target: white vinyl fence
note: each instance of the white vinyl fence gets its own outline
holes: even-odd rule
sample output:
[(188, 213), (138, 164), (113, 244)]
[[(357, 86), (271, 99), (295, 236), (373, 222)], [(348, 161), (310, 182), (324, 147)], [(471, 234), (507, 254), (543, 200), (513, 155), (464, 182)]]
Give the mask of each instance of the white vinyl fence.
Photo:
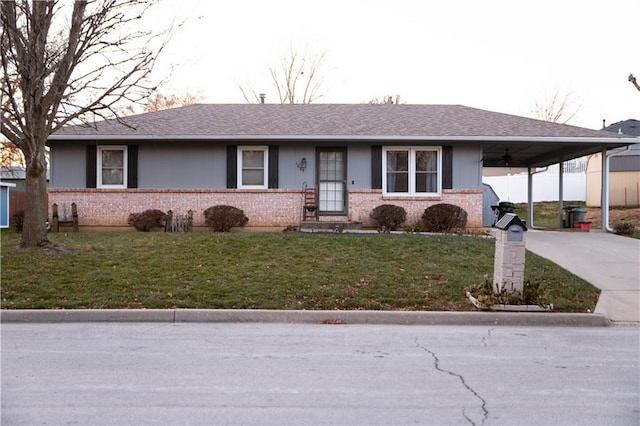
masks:
[[(483, 176), (483, 183), (490, 185), (496, 193), (501, 201), (509, 201), (515, 203), (527, 202), (528, 192), (528, 183), (527, 172), (523, 173), (501, 176)], [(563, 200), (572, 201), (586, 201), (586, 160), (584, 167), (579, 159), (574, 161), (565, 163), (563, 177)], [(548, 167), (547, 171), (535, 174), (533, 178), (533, 201), (559, 201), (559, 176), (558, 165)]]

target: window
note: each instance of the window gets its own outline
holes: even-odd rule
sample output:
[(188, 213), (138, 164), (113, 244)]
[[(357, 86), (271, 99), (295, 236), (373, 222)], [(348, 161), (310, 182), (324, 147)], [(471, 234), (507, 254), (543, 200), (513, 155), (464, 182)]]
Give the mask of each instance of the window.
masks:
[(99, 146), (97, 153), (97, 186), (100, 188), (127, 188), (127, 146)]
[(441, 166), (441, 147), (415, 147), (407, 148), (385, 147), (383, 151), (383, 193), (393, 195), (435, 195), (440, 194), (442, 185)]
[(243, 188), (267, 188), (268, 166), (267, 168), (268, 148), (265, 146), (252, 146), (250, 147), (238, 147), (238, 187)]

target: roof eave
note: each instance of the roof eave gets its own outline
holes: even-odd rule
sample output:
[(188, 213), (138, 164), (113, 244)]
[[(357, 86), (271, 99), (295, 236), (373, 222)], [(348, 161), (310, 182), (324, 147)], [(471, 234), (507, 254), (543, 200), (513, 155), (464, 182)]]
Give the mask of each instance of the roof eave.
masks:
[(515, 142), (546, 143), (556, 143), (560, 142), (577, 143), (612, 144), (635, 144), (640, 142), (640, 138), (628, 136), (614, 137), (607, 137), (603, 136), (597, 137), (580, 136), (572, 137), (500, 136), (441, 136), (419, 135), (402, 136), (396, 135), (153, 135), (149, 134), (143, 135), (74, 135), (54, 134), (47, 139), (53, 141), (63, 140), (70, 141), (88, 140), (93, 141), (135, 141), (150, 140), (155, 141), (194, 140), (211, 141), (232, 140), (259, 140), (270, 141), (274, 140), (287, 141), (299, 141), (303, 140), (312, 141), (327, 140), (358, 141), (431, 141), (488, 142), (500, 142), (504, 143)]

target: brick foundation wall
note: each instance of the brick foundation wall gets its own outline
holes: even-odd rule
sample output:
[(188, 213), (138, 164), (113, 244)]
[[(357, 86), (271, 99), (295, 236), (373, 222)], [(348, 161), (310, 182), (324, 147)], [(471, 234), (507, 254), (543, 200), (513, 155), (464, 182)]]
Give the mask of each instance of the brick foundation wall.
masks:
[[(249, 220), (247, 227), (284, 227), (300, 223), (302, 211), (302, 195), (300, 190), (294, 189), (247, 190), (237, 189), (128, 189), (119, 190), (111, 189), (56, 189), (49, 189), (49, 217), (51, 217), (51, 204), (58, 203), (60, 215), (66, 209), (71, 212), (71, 203), (76, 202), (78, 209), (80, 227), (127, 227), (127, 219), (130, 213), (141, 212), (147, 209), (172, 210), (177, 214), (183, 214), (189, 210), (193, 210), (194, 226), (205, 227), (203, 211), (214, 205), (226, 204), (242, 209)], [(468, 212), (468, 228), (482, 227), (482, 190), (444, 190), (442, 196), (430, 198), (383, 197), (380, 190), (351, 190), (349, 194), (350, 221), (361, 221), (365, 227), (374, 225), (369, 216), (372, 209), (381, 204), (394, 204), (404, 207), (407, 212), (407, 223), (414, 223), (419, 220), (425, 208), (438, 203), (448, 203), (458, 205)]]
[(284, 190), (280, 189), (260, 190), (234, 190), (147, 189), (107, 190), (103, 189), (49, 189), (49, 216), (51, 216), (51, 204), (58, 203), (60, 213), (66, 205), (69, 209), (72, 202), (77, 203), (80, 226), (103, 227), (126, 227), (129, 214), (143, 211), (147, 209), (171, 210), (178, 214), (183, 214), (189, 210), (193, 210), (194, 226), (205, 226), (203, 211), (212, 206), (226, 204), (242, 209), (249, 220), (246, 226), (257, 227), (283, 227), (299, 223), (301, 218), (302, 199), (300, 190)]
[(382, 204), (393, 204), (403, 207), (407, 213), (407, 218), (405, 223), (410, 224), (420, 221), (425, 209), (435, 204), (444, 203), (457, 205), (464, 209), (468, 215), (467, 228), (477, 228), (482, 227), (483, 199), (482, 189), (476, 190), (444, 190), (441, 197), (393, 197), (383, 196), (381, 190), (351, 190), (349, 194), (349, 202), (351, 221), (362, 221), (363, 226), (376, 226), (368, 216), (374, 208)]

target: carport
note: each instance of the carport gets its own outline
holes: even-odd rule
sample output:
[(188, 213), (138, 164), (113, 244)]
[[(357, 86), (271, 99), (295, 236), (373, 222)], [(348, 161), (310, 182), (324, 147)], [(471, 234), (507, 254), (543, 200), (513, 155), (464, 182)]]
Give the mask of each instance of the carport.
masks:
[[(528, 171), (528, 212), (527, 223), (533, 227), (533, 178), (539, 169), (591, 154), (602, 153), (602, 176), (601, 207), (602, 230), (611, 231), (609, 224), (609, 161), (611, 157), (627, 150), (629, 145), (638, 143), (638, 138), (623, 135), (613, 134), (582, 129), (590, 134), (586, 136), (570, 136), (506, 137), (502, 138), (494, 136), (483, 145), (483, 167), (497, 167), (522, 168)], [(559, 226), (562, 227), (563, 219), (563, 169), (559, 166), (559, 177), (558, 181), (559, 195)], [(593, 132), (602, 133), (602, 136), (592, 136)], [(565, 127), (578, 130), (569, 126)]]

